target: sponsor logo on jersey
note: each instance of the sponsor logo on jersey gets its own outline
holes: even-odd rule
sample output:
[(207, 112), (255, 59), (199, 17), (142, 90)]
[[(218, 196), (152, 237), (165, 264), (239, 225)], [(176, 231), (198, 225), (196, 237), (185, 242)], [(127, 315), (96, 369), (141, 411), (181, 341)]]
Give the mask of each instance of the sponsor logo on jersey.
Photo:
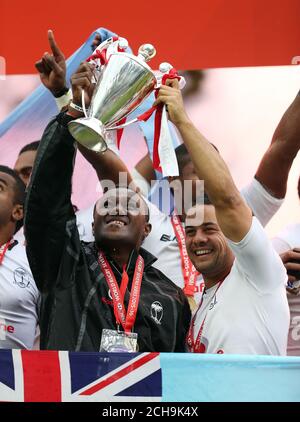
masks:
[(8, 333), (13, 334), (15, 331), (15, 327), (11, 325), (6, 323), (5, 319), (1, 318), (1, 315), (0, 317), (0, 340), (5, 340), (6, 338), (6, 333)]
[(174, 241), (176, 240), (176, 236), (172, 236), (165, 234), (163, 234), (160, 239), (160, 240), (165, 242)]

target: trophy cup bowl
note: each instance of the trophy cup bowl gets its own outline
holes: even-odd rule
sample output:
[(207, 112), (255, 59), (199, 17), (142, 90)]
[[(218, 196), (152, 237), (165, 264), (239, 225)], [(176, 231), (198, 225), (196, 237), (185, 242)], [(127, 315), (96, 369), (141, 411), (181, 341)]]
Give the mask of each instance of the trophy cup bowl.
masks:
[[(155, 54), (155, 48), (146, 43), (147, 49), (140, 49), (138, 57), (131, 54), (121, 52), (112, 53), (107, 63), (103, 68), (95, 87), (88, 113), (88, 117), (81, 118), (70, 122), (68, 126), (70, 132), (77, 142), (81, 144), (85, 147), (96, 152), (104, 152), (107, 148), (106, 141), (107, 132), (118, 128), (117, 124), (137, 108), (141, 103), (154, 89), (157, 81), (154, 73), (145, 61), (150, 58)], [(130, 124), (131, 122), (126, 123), (126, 125)]]

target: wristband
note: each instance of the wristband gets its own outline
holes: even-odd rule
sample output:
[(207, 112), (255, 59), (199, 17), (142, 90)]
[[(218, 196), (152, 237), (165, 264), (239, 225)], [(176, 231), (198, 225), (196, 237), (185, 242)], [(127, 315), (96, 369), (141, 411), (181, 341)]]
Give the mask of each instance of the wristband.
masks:
[(55, 94), (53, 92), (53, 94), (55, 98), (59, 98), (67, 94), (69, 90), (69, 88), (68, 87), (64, 87), (62, 90)]
[(84, 111), (82, 107), (72, 102), (69, 104), (69, 106), (79, 112), (84, 113)]
[(71, 100), (72, 102), (72, 98), (73, 98), (71, 89), (67, 89), (69, 90), (63, 95), (57, 98), (55, 98), (56, 103), (59, 110), (60, 110), (64, 107), (68, 105)]

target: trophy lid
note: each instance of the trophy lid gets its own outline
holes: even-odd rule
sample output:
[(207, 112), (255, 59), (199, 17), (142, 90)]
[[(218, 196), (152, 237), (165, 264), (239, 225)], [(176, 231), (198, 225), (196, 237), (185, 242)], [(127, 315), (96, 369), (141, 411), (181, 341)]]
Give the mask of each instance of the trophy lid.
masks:
[(151, 59), (156, 55), (156, 50), (153, 45), (149, 44), (145, 44), (141, 45), (138, 51), (138, 57), (142, 59), (146, 62), (147, 62)]

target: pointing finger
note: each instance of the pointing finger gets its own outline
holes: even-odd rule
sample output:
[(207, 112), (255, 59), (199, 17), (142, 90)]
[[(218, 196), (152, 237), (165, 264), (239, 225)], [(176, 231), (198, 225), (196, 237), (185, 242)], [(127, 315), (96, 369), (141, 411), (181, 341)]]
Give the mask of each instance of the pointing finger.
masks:
[(58, 46), (55, 40), (54, 35), (52, 30), (48, 30), (48, 39), (50, 47), (55, 58), (60, 56), (64, 57), (63, 53), (62, 52)]

